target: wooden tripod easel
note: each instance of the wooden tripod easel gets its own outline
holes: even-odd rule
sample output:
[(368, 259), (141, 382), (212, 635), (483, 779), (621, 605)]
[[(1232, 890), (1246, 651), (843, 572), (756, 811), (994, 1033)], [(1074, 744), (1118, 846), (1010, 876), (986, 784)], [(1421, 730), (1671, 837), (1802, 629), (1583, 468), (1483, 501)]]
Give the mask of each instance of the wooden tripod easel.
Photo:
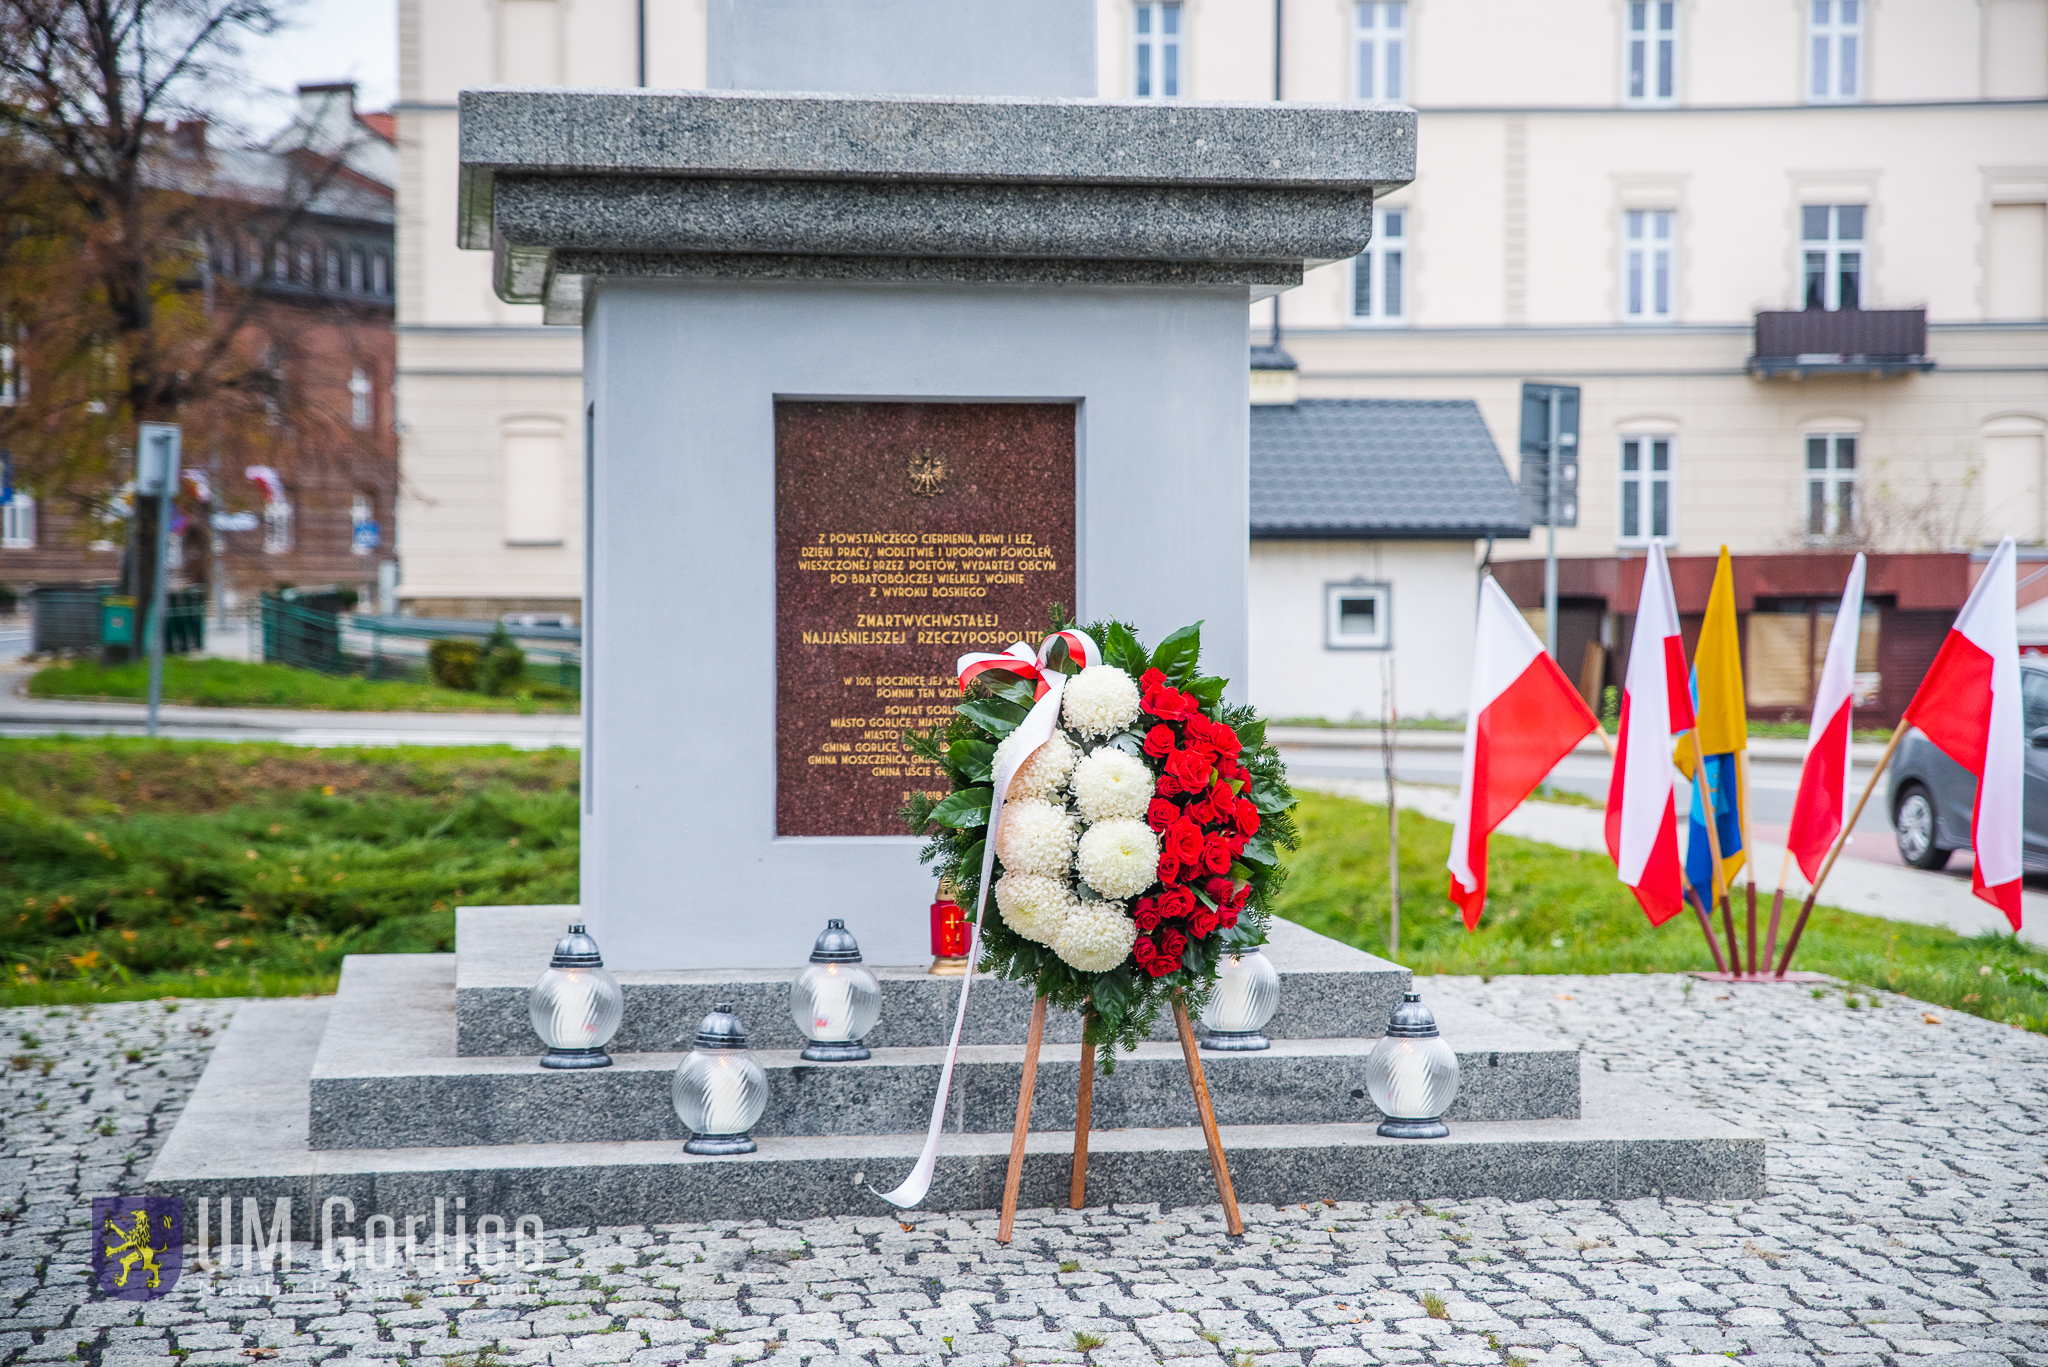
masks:
[[(1177, 1029), (1229, 1233), (1241, 1236), (1244, 1230), (1191, 1025), (1182, 997), (1176, 992), (1173, 1004)], [(1029, 1029), (997, 1238), (1001, 1244), (1012, 1240), (1047, 1004), (1045, 996), (1035, 998)], [(1070, 1209), (1084, 1208), (1095, 1046), (1084, 1043), (1082, 1047), (1070, 1187)]]

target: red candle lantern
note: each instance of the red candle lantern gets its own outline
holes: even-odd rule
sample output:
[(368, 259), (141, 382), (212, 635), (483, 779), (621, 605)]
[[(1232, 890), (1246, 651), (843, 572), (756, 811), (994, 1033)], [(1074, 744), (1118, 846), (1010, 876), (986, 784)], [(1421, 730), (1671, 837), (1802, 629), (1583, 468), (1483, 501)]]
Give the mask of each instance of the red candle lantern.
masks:
[(967, 968), (970, 943), (970, 929), (962, 907), (949, 895), (950, 887), (941, 887), (939, 898), (930, 905), (931, 950), (935, 958), (929, 974), (945, 976), (964, 974)]

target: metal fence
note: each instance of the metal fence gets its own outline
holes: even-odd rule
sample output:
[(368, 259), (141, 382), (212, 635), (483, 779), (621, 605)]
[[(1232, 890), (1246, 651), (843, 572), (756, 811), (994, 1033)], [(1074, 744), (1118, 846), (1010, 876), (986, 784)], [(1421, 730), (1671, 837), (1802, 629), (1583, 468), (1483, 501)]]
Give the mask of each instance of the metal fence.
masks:
[[(31, 650), (36, 653), (64, 651), (97, 651), (101, 646), (102, 601), (118, 592), (113, 585), (55, 585), (38, 587), (30, 595), (32, 621)], [(179, 654), (204, 650), (206, 642), (206, 592), (202, 587), (166, 591), (165, 652)], [(131, 649), (141, 655), (146, 636), (139, 631)]]
[[(260, 601), (262, 660), (334, 675), (423, 681), (431, 678), (426, 656), (434, 641), (454, 638), (484, 643), (496, 628), (487, 622), (391, 617), (325, 611), (268, 593)], [(521, 627), (514, 631), (514, 640), (526, 654), (525, 679), (579, 692), (582, 672), (580, 633), (572, 628)]]

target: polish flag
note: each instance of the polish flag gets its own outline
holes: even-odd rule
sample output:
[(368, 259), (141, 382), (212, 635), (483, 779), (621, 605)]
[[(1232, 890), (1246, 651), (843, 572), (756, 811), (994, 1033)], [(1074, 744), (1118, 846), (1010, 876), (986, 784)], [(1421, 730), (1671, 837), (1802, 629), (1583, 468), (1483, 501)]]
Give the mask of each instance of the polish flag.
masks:
[(1834, 623), (1813, 706), (1806, 752), (1786, 841), (1809, 883), (1817, 877), (1820, 866), (1844, 827), (1850, 782), (1852, 687), (1860, 628), (1866, 569), (1864, 554), (1855, 557)]
[(2015, 931), (2021, 929), (2022, 827), (2024, 746), (2016, 622), (2016, 551), (2013, 539), (2007, 536), (1992, 555), (1905, 712), (1902, 724), (1918, 727), (1931, 742), (1978, 778), (1972, 825), (1973, 890), (1978, 897), (2002, 909)]
[(1476, 929), (1485, 903), (1488, 834), (1545, 778), (1558, 761), (1597, 726), (1597, 720), (1494, 579), (1482, 579), (1459, 804), (1447, 864), (1451, 874), (1449, 898), (1460, 907), (1468, 930)]
[(1661, 544), (1652, 543), (1644, 575), (1620, 707), (1617, 746), (1606, 809), (1606, 840), (1621, 882), (1630, 887), (1653, 925), (1660, 925), (1684, 909), (1673, 794), (1673, 740), (1695, 724), (1679, 620), (1665, 554)]

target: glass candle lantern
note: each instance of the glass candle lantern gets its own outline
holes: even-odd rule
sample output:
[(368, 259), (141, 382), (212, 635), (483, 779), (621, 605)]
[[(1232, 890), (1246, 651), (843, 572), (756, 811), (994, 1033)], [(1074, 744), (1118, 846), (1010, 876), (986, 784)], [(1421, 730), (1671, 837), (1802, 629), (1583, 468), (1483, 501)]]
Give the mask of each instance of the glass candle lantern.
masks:
[(615, 978), (605, 969), (598, 946), (580, 921), (571, 923), (566, 934), (556, 943), (550, 964), (528, 992), (531, 1026), (548, 1048), (539, 1065), (545, 1068), (575, 1069), (611, 1066), (612, 1060), (604, 1049), (618, 1030), (623, 1016), (623, 993)]
[(842, 1061), (868, 1059), (871, 1053), (861, 1041), (879, 1018), (881, 1007), (880, 983), (864, 964), (855, 938), (840, 919), (832, 919), (816, 941), (807, 967), (791, 985), (790, 1014), (799, 1031), (810, 1041), (800, 1056), (810, 1061)]
[(1378, 1129), (1379, 1135), (1397, 1138), (1438, 1138), (1450, 1134), (1441, 1118), (1457, 1094), (1461, 1074), (1455, 1054), (1439, 1036), (1433, 1013), (1420, 1002), (1418, 992), (1410, 990), (1392, 1012), (1387, 1031), (1366, 1059), (1366, 1086), (1372, 1102), (1386, 1117)]
[(1277, 1010), (1280, 981), (1272, 961), (1256, 947), (1244, 950), (1224, 952), (1219, 961), (1217, 981), (1200, 1019), (1206, 1033), (1200, 1044), (1203, 1048), (1225, 1051), (1265, 1050), (1271, 1043), (1261, 1032)]
[(967, 970), (971, 941), (971, 928), (950, 884), (941, 884), (939, 898), (930, 905), (931, 952), (934, 958), (928, 975), (943, 976), (963, 976)]
[(757, 1145), (748, 1133), (764, 1112), (768, 1097), (766, 1074), (747, 1050), (745, 1028), (728, 1003), (720, 1003), (702, 1020), (691, 1050), (679, 1067), (672, 1081), (672, 1098), (677, 1115), (694, 1136), (685, 1143), (685, 1152), (708, 1155), (728, 1155), (755, 1152)]

